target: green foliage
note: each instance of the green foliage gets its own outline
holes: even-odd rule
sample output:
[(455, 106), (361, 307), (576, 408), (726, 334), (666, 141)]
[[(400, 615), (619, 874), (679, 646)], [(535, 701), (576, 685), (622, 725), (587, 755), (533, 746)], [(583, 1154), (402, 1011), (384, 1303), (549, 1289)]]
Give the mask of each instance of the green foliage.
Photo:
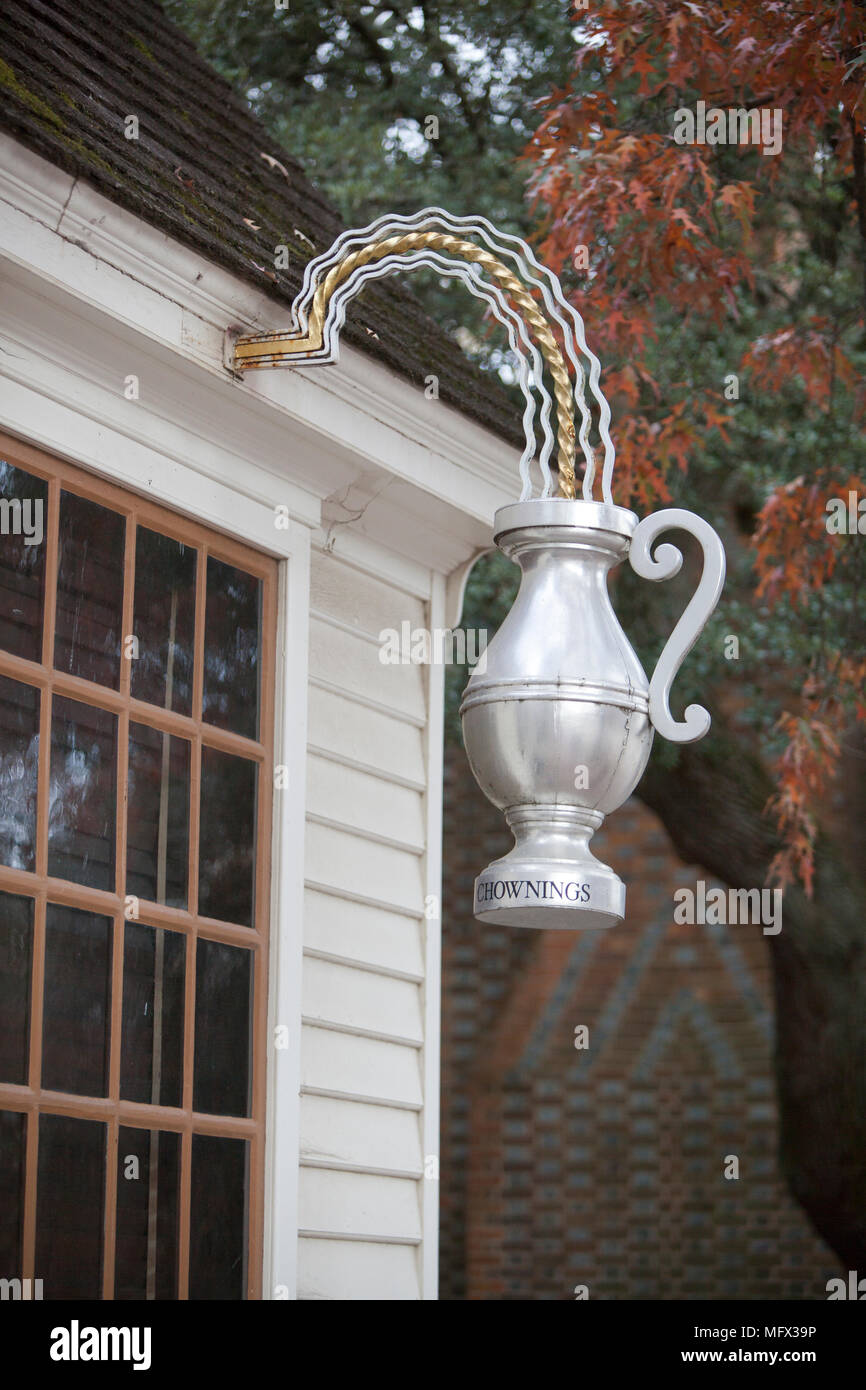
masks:
[[(277, 9), (267, 0), (250, 5), (230, 0), (164, 0), (167, 13), (192, 36), (203, 55), (235, 85), (280, 143), (302, 163), (309, 177), (331, 198), (348, 225), (361, 225), (386, 212), (408, 214), (426, 205), (441, 205), (454, 214), (482, 213), (503, 230), (525, 235), (529, 225), (522, 175), (516, 163), (535, 126), (533, 103), (566, 78), (573, 48), (567, 5), (560, 0), (476, 0), (470, 5), (443, 0), (393, 4), (358, 3), (354, 0), (291, 0), (287, 9)], [(429, 275), (411, 283), (437, 321), (452, 328), (462, 324), (475, 339), (483, 339), (481, 307), (456, 282)], [(424, 137), (431, 116), (439, 125), (435, 138)], [(471, 355), (487, 356), (483, 346)]]
[[(239, 5), (232, 0), (165, 0), (168, 13), (193, 36), (202, 52), (246, 95), (250, 105), (335, 202), (346, 220), (363, 221), (387, 211), (405, 212), (439, 199), (455, 213), (482, 211), (507, 229), (526, 226), (520, 182), (514, 178), (514, 162), (535, 127), (532, 104), (568, 72), (572, 46), (566, 8), (559, 0), (478, 0), (471, 6), (449, 0), (425, 0), (416, 4), (367, 4), (344, 0), (292, 0), (284, 11), (267, 4)], [(425, 140), (424, 125), (430, 115), (439, 121), (438, 137)]]

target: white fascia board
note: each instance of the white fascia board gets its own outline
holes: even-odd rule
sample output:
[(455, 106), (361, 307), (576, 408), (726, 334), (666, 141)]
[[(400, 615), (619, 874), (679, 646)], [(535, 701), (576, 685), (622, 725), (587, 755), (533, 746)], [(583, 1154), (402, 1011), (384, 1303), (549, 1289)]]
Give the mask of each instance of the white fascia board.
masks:
[[(118, 363), (144, 362), (154, 386), (146, 409), (174, 428), (190, 429), (203, 446), (255, 461), (267, 492), (269, 475), (326, 504), (323, 522), (326, 532), (346, 495), (362, 499), (360, 532), (446, 574), (488, 544), (494, 510), (518, 496), (517, 451), (440, 400), (427, 400), (422, 391), (360, 352), (345, 348), (338, 365), (252, 372), (240, 380), (222, 363), (226, 328), (260, 331), (288, 326), (288, 309), (129, 213), (5, 135), (0, 135), (0, 198), (6, 205), (0, 218), (0, 255), (4, 256), (10, 289), (19, 291), (18, 327), (4, 315), (4, 330), (42, 374), (29, 383), (49, 395), (61, 385), (48, 379), (66, 372), (66, 390), (80, 395), (82, 378), (101, 394), (107, 424), (123, 432), (145, 426), (144, 411), (128, 411), (117, 379)], [(306, 507), (302, 520), (314, 525), (313, 508)]]

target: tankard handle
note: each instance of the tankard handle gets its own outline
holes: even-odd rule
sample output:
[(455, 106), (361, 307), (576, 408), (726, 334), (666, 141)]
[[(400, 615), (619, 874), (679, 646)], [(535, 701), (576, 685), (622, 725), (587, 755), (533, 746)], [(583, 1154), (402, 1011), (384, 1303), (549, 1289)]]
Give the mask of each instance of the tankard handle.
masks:
[(663, 581), (676, 575), (682, 566), (682, 553), (674, 544), (662, 544), (652, 556), (651, 548), (660, 533), (672, 529), (682, 529), (696, 537), (701, 544), (703, 555), (703, 569), (698, 587), (674, 629), (657, 663), (649, 688), (649, 717), (656, 730), (663, 736), (676, 743), (692, 743), (705, 736), (711, 725), (710, 715), (701, 705), (688, 705), (683, 722), (672, 719), (669, 703), (671, 686), (683, 661), (694, 645), (717, 605), (724, 583), (726, 567), (724, 547), (715, 530), (699, 516), (683, 509), (671, 508), (654, 513), (639, 523), (632, 537), (629, 556), (632, 567), (639, 576), (654, 581)]

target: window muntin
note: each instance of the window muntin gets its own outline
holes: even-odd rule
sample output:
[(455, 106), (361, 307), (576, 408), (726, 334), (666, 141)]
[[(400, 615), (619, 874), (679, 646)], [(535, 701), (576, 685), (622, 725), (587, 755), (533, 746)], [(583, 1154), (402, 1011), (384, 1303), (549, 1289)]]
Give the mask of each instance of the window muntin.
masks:
[(15, 507), (5, 508), (8, 535), (0, 536), (0, 599), (8, 598), (7, 622), (0, 622), (0, 789), (7, 791), (0, 826), (0, 1002), (9, 1004), (0, 1023), (0, 1169), (8, 1219), (0, 1249), (0, 1277), (42, 1278), (44, 1297), (256, 1297), (260, 1291), (266, 999), (267, 887), (272, 754), (271, 701), (276, 564), (267, 557), (14, 441), (0, 440), (0, 499), (41, 505), (42, 543), (29, 545), (14, 529)]

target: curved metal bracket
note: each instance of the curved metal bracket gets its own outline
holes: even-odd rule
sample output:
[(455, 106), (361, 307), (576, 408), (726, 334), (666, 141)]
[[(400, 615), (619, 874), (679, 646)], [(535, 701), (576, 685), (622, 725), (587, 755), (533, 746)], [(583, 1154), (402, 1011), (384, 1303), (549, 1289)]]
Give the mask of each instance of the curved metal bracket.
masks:
[(484, 280), (478, 266), (455, 262), (436, 252), (427, 251), (409, 256), (389, 256), (386, 261), (361, 268), (339, 287), (330, 302), (326, 331), (331, 346), (331, 360), (336, 360), (341, 329), (344, 322), (347, 302), (367, 281), (392, 273), (396, 269), (428, 265), (439, 273), (461, 279), (473, 294), (489, 303), (494, 315), (505, 328), (518, 365), (518, 379), (526, 404), (523, 418), (525, 446), (519, 465), (523, 498), (531, 496), (530, 466), (536, 451), (534, 423), (535, 411), (534, 385), (542, 397), (541, 424), (544, 440), (539, 459), (543, 482), (543, 497), (551, 496), (553, 487), (549, 463), (554, 441), (549, 422), (552, 409), (552, 400), (544, 384), (541, 355), (531, 339), (521, 316), (511, 308), (499, 287)]
[[(438, 208), (427, 208), (409, 218), (385, 217), (359, 231), (344, 231), (329, 250), (308, 263), (302, 288), (293, 305), (294, 327), (285, 333), (243, 335), (235, 342), (235, 370), (336, 360), (345, 303), (368, 277), (431, 262), (433, 254), (476, 272), (462, 277), (472, 292), (488, 300), (513, 337), (514, 318), (525, 320), (541, 350), (552, 379), (556, 401), (559, 484), (564, 497), (575, 497), (574, 445), (579, 442), (586, 464), (583, 485), (584, 498), (592, 500), (596, 456), (589, 442), (591, 415), (584, 396), (586, 376), (577, 348), (589, 362), (588, 382), (599, 408), (598, 426), (604, 448), (602, 490), (605, 501), (611, 502), (611, 479), (614, 454), (609, 432), (610, 408), (599, 387), (600, 364), (586, 343), (583, 319), (565, 298), (556, 275), (540, 265), (525, 242), (497, 231), (484, 218), (455, 218)], [(549, 408), (540, 370), (536, 369), (532, 383), (522, 382), (526, 393), (537, 386), (542, 396), (542, 423), (545, 433)], [(540, 460), (546, 495), (550, 492), (547, 441)], [(579, 439), (575, 439), (574, 405), (582, 415)], [(537, 352), (518, 329), (536, 364)], [(529, 462), (525, 457), (522, 475), (526, 490)], [(524, 415), (529, 448), (528, 421), (535, 405)], [(477, 236), (483, 245), (467, 239), (466, 231)], [(479, 279), (479, 269), (489, 276), (492, 284)], [(572, 384), (566, 357), (575, 375)]]

